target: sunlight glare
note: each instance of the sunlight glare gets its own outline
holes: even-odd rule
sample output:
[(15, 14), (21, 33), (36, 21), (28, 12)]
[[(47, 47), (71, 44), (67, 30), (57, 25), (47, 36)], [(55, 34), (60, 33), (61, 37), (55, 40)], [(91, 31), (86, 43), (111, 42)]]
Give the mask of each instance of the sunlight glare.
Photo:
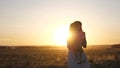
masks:
[(66, 45), (66, 41), (70, 34), (69, 33), (69, 27), (67, 26), (61, 26), (55, 30), (54, 33), (54, 39), (56, 44), (61, 45)]

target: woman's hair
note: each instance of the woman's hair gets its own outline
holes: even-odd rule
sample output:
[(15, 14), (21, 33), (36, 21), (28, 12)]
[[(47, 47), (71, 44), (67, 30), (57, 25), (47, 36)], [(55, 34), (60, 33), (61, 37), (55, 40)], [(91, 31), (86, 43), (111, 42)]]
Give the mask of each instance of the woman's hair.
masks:
[(77, 31), (82, 31), (82, 23), (79, 21), (74, 21), (74, 22), (70, 24), (69, 32), (70, 30), (70, 32)]

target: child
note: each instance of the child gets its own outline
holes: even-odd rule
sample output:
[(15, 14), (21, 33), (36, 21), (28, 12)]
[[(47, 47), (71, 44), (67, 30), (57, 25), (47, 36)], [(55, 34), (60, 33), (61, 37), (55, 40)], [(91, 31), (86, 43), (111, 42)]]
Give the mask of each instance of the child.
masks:
[(74, 45), (75, 49), (74, 52), (76, 59), (77, 63), (80, 64), (85, 62), (85, 60), (83, 56), (83, 51), (82, 46), (84, 45), (85, 39), (85, 33), (83, 32), (77, 32), (75, 38), (74, 39), (75, 43)]

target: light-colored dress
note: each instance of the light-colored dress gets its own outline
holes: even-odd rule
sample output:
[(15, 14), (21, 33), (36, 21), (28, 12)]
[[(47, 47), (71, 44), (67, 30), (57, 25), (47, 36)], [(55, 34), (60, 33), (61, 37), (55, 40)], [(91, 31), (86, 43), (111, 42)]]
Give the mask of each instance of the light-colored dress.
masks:
[[(77, 64), (76, 59), (74, 52), (74, 48), (75, 46), (73, 42), (72, 44), (70, 40), (73, 40), (71, 39), (69, 40), (68, 38), (67, 45), (69, 51), (68, 54), (68, 68), (90, 68), (90, 65), (87, 58), (85, 53), (83, 49), (81, 50), (83, 50), (82, 59), (83, 57), (86, 61), (86, 62), (81, 64)], [(78, 39), (78, 42), (81, 42), (80, 45), (81, 43), (85, 49), (87, 44), (85, 36), (85, 32), (83, 32), (81, 33), (77, 35), (75, 35), (79, 38), (81, 38), (83, 35), (84, 40), (83, 38), (82, 43), (80, 39), (79, 41)], [(78, 44), (78, 45), (79, 45), (79, 44)]]
[(74, 53), (71, 51), (69, 51), (68, 54), (68, 68), (90, 68), (90, 65), (86, 56), (85, 52), (83, 52), (83, 58), (87, 59), (86, 60), (86, 62), (81, 64), (77, 64), (76, 62)]

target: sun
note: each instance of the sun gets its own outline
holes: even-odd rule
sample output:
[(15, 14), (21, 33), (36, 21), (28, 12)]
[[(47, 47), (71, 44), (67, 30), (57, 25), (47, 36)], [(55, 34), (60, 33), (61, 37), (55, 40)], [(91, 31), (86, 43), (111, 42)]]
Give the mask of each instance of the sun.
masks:
[(59, 45), (66, 45), (66, 41), (70, 34), (69, 33), (69, 27), (67, 26), (61, 26), (57, 28), (54, 32), (54, 39), (56, 44)]

